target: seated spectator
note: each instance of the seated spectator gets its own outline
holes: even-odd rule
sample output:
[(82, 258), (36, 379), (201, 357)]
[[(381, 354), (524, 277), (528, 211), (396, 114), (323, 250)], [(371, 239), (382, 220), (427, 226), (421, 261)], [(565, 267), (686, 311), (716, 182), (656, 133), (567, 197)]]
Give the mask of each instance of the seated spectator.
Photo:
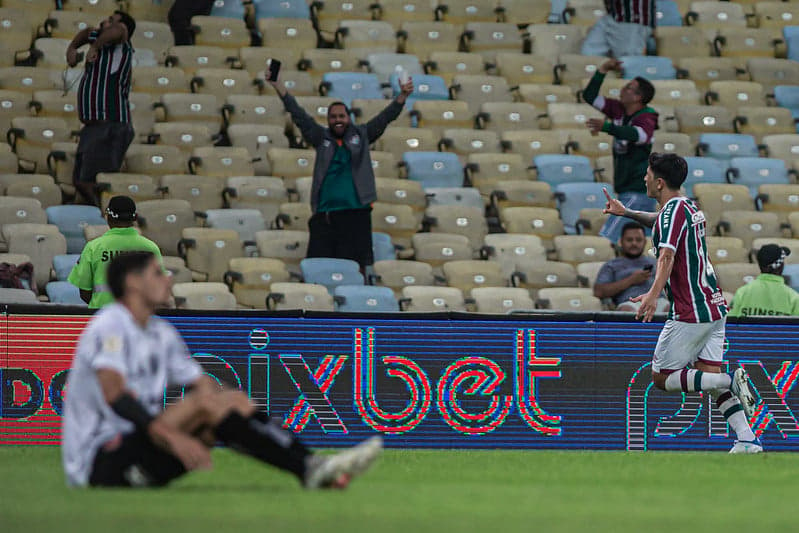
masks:
[(761, 274), (755, 279), (738, 289), (734, 296), (729, 316), (799, 316), (799, 293), (787, 285), (782, 275), (784, 267), (785, 258), (790, 255), (790, 250), (785, 247), (781, 247), (776, 244), (768, 244), (761, 247), (757, 254), (757, 259)]
[[(618, 243), (622, 255), (604, 264), (598, 274), (594, 287), (594, 295), (601, 299), (611, 299), (619, 311), (635, 312), (639, 304), (630, 301), (630, 299), (646, 293), (651, 287), (654, 280), (655, 258), (645, 255), (646, 238), (643, 226), (635, 222), (629, 222), (623, 226), (621, 236)], [(668, 301), (664, 298), (660, 298), (657, 312), (666, 312), (668, 308)]]

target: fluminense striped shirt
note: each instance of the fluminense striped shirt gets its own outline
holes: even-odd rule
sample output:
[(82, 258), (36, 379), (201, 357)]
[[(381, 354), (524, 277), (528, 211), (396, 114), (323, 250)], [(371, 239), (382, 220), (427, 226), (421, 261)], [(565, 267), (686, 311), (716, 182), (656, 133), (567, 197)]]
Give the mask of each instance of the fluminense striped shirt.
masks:
[[(105, 46), (99, 51), (98, 58), (93, 62), (87, 64), (78, 89), (78, 109), (79, 119), (84, 123), (95, 121), (121, 122), (125, 123), (130, 122), (129, 96), (131, 85), (131, 80), (133, 49), (129, 41), (118, 44), (110, 44)], [(89, 42), (93, 43), (100, 33), (95, 30), (90, 33)]]
[(656, 21), (655, 10), (655, 0), (605, 0), (605, 6), (608, 13), (618, 22), (623, 22), (634, 23), (655, 28)]
[(671, 248), (674, 252), (674, 265), (666, 287), (668, 297), (672, 304), (669, 318), (682, 322), (703, 323), (719, 320), (727, 314), (726, 302), (718, 285), (717, 278), (708, 256), (705, 239), (706, 223), (704, 214), (693, 201), (685, 197), (677, 197), (667, 201), (658, 214), (652, 237), (656, 252), (659, 257), (662, 248)]

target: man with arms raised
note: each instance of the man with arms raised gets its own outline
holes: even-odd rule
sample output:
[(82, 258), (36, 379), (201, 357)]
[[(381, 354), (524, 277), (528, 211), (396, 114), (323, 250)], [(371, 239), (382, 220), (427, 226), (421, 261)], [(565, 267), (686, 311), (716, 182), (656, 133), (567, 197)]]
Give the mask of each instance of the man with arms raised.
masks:
[(758, 453), (763, 451), (762, 443), (754, 434), (748, 423), (756, 403), (747, 383), (748, 376), (741, 366), (732, 373), (721, 373), (727, 308), (708, 256), (705, 240), (706, 226), (704, 214), (693, 201), (681, 195), (680, 189), (687, 176), (687, 162), (679, 155), (652, 153), (644, 180), (648, 196), (657, 201), (661, 208), (657, 213), (630, 210), (606, 191), (607, 202), (605, 212), (630, 218), (653, 229), (652, 236), (657, 258), (655, 280), (648, 292), (631, 300), (640, 303), (636, 316), (650, 322), (656, 310), (658, 297), (665, 288), (672, 308), (659, 337), (652, 361), (653, 384), (662, 390), (673, 393), (708, 391), (715, 400), (718, 408), (738, 437), (730, 453)]
[[(364, 471), (382, 450), (382, 438), (374, 437), (349, 450), (330, 456), (313, 455), (295, 436), (254, 408), (243, 391), (222, 390), (189, 355), (187, 348), (174, 327), (154, 314), (155, 309), (165, 305), (171, 294), (171, 278), (165, 274), (154, 254), (150, 252), (129, 252), (118, 256), (109, 265), (107, 275), (108, 283), (116, 302), (105, 307), (93, 317), (81, 336), (68, 378), (62, 430), (62, 459), (68, 483), (74, 486), (162, 486), (192, 470), (212, 467), (210, 449), (216, 441), (226, 444), (229, 448), (294, 474), (306, 488), (345, 487), (353, 476)], [(185, 399), (163, 410), (164, 390), (167, 384), (186, 387)]]

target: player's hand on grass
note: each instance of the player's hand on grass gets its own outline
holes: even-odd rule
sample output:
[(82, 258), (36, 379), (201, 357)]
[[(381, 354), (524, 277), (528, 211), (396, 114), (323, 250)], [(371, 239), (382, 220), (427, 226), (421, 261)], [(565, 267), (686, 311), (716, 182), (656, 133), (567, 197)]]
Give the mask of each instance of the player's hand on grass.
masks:
[(644, 294), (630, 299), (630, 301), (636, 303), (640, 302), (640, 306), (636, 314), (636, 319), (640, 319), (644, 322), (651, 322), (657, 307), (658, 295), (648, 292)]
[(606, 205), (602, 212), (605, 214), (609, 214), (619, 216), (624, 216), (626, 209), (625, 207), (618, 199), (612, 198), (606, 188), (602, 188), (607, 200)]

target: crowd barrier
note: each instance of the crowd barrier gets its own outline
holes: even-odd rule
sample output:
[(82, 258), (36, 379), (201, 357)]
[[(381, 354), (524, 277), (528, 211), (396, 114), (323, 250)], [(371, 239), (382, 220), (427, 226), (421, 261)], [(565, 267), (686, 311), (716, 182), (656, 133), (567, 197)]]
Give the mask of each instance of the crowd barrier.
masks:
[[(492, 316), (458, 313), (395, 315), (287, 312), (283, 313), (238, 312), (200, 313), (172, 311), (164, 315), (183, 335), (194, 358), (218, 381), (246, 391), (252, 400), (313, 446), (347, 446), (379, 431), (389, 447), (650, 450), (727, 450), (732, 438), (726, 423), (703, 393), (667, 394), (651, 386), (649, 362), (662, 323), (643, 324), (620, 314), (527, 314)], [(0, 445), (57, 444), (68, 369), (77, 339), (90, 316), (85, 311), (39, 306), (2, 306), (0, 318)], [(788, 319), (728, 321), (725, 351), (728, 365), (744, 365), (761, 401), (752, 420), (769, 451), (799, 450), (798, 399), (791, 396), (799, 374), (799, 320)], [(165, 390), (164, 404), (176, 401), (183, 393), (181, 389)]]

